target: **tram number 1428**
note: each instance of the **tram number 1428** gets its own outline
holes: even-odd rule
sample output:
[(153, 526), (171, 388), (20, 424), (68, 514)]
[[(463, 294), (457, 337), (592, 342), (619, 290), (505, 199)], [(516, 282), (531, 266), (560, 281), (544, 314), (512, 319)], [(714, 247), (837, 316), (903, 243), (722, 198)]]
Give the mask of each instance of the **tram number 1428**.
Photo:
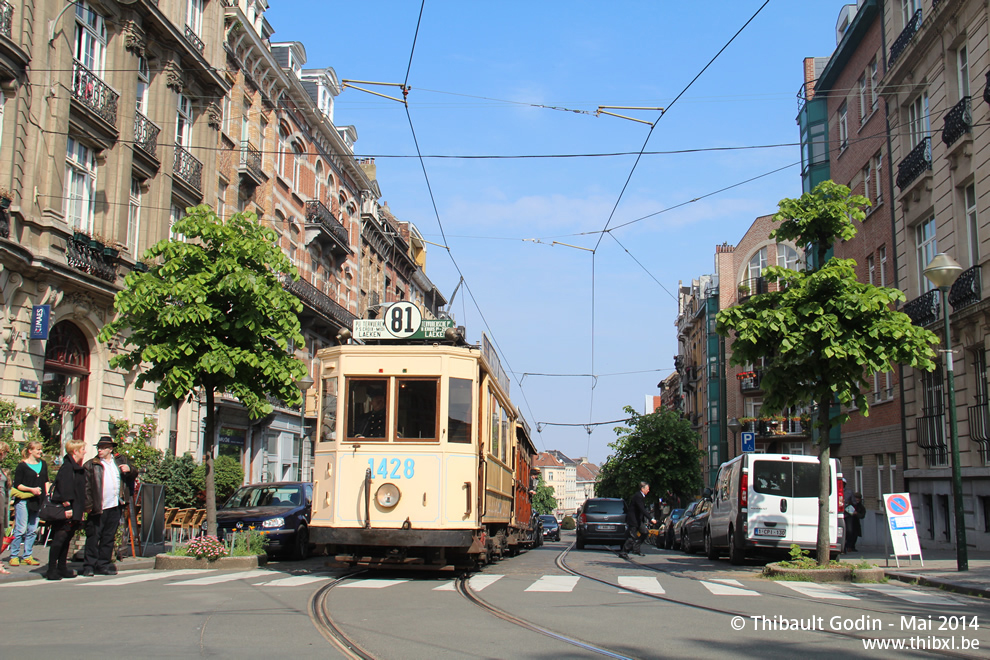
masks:
[(407, 458), (404, 462), (398, 458), (381, 458), (376, 471), (374, 458), (368, 458), (369, 471), (385, 479), (402, 479), (400, 478), (413, 479), (415, 472), (415, 460), (411, 458)]

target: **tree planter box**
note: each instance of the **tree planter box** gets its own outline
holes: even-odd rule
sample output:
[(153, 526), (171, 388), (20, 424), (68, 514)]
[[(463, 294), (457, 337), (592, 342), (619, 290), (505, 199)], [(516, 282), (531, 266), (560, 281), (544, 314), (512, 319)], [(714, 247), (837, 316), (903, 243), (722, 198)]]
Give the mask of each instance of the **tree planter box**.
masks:
[(191, 556), (175, 556), (164, 554), (157, 554), (155, 560), (155, 570), (200, 569), (241, 570), (249, 570), (265, 564), (268, 556), (262, 555), (235, 557), (227, 557), (212, 561)]
[(782, 567), (775, 563), (765, 565), (763, 574), (768, 577), (784, 577), (804, 580), (811, 582), (851, 582), (853, 578), (853, 568), (843, 566), (818, 569), (810, 569), (788, 568)]

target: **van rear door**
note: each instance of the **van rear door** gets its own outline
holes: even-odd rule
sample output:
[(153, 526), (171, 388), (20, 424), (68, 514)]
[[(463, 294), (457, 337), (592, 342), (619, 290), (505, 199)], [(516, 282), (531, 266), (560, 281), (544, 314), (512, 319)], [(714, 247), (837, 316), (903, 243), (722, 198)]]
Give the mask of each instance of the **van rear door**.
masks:
[[(806, 547), (813, 547), (817, 539), (819, 472), (819, 461), (814, 457), (798, 456), (776, 457), (770, 458), (754, 457), (750, 473), (751, 486), (749, 538), (774, 544), (785, 545), (796, 543)], [(830, 536), (833, 541), (836, 537), (836, 516), (830, 515)], [(835, 478), (834, 464), (830, 474), (830, 495)]]

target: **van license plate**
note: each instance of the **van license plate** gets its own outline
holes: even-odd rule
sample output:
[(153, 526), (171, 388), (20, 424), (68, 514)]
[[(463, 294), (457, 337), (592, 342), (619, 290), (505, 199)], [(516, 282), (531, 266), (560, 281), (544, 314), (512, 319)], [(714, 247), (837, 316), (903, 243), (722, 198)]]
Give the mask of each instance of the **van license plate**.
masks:
[(754, 531), (755, 535), (760, 536), (764, 536), (783, 537), (787, 534), (785, 529), (771, 528), (755, 528)]
[(598, 525), (598, 530), (601, 531), (614, 531), (615, 529), (615, 525), (610, 525), (601, 524), (603, 525)]

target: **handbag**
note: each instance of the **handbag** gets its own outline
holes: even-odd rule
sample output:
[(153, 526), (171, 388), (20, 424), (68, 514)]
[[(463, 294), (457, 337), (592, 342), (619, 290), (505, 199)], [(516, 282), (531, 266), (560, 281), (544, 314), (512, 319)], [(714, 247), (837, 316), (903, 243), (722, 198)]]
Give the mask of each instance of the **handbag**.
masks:
[(39, 513), (39, 517), (42, 521), (51, 523), (66, 520), (66, 509), (61, 503), (53, 502), (50, 497), (46, 495), (40, 508)]

